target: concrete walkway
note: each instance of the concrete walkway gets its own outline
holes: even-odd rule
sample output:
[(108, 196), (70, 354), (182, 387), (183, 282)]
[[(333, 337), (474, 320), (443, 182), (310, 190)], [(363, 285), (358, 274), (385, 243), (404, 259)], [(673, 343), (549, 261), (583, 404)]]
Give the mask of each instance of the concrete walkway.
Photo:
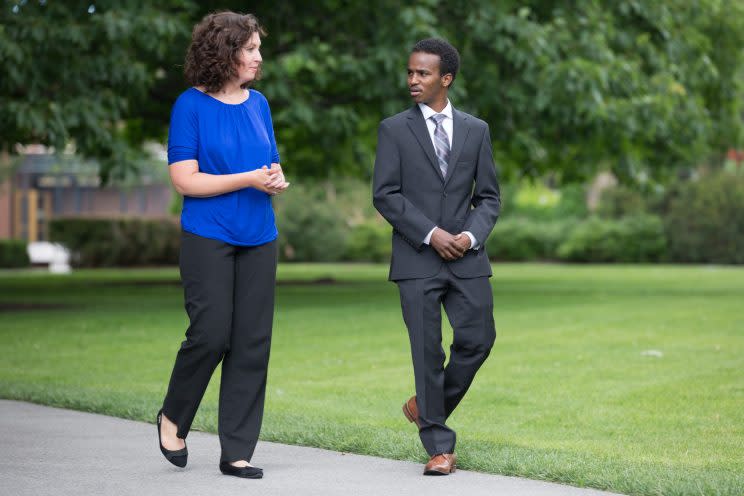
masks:
[(258, 444), (255, 460), (265, 471), (263, 480), (246, 480), (224, 476), (218, 471), (219, 443), (216, 435), (192, 431), (188, 438), (189, 463), (186, 469), (179, 469), (169, 464), (159, 452), (155, 426), (151, 424), (0, 399), (0, 494), (17, 496), (70, 495), (135, 495), (181, 496), (280, 495), (367, 496), (394, 495), (435, 496), (440, 495), (591, 496), (610, 495), (610, 493), (512, 477), (505, 477), (458, 470), (455, 474), (445, 477), (423, 477), (421, 464), (264, 442)]

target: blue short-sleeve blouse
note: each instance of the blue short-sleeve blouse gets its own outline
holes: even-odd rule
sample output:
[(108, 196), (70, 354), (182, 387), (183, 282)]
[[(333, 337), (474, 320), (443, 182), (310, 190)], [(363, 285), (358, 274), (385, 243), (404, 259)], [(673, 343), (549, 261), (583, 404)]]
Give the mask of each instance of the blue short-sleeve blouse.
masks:
[[(179, 96), (172, 109), (168, 141), (168, 165), (185, 160), (197, 160), (200, 172), (211, 174), (228, 174), (251, 171), (279, 161), (269, 105), (265, 97), (258, 91), (250, 89), (248, 98), (240, 104), (226, 104), (194, 88), (190, 88)], [(270, 195), (253, 188), (245, 188), (240, 190), (208, 198), (184, 197), (181, 221), (183, 230), (201, 236), (240, 246), (257, 246), (276, 239), (277, 233)]]

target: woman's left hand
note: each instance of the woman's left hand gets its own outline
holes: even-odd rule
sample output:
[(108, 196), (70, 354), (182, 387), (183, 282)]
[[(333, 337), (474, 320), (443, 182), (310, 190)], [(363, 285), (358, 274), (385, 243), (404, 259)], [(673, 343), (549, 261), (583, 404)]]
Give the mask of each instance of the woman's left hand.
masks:
[(280, 163), (272, 163), (269, 171), (270, 179), (265, 184), (266, 187), (271, 190), (270, 195), (276, 195), (280, 194), (286, 190), (290, 183), (286, 182)]

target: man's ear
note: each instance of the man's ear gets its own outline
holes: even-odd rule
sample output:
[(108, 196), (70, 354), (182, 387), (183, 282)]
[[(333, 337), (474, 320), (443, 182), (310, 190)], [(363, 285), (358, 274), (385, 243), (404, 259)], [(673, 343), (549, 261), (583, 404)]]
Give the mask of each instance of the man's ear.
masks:
[(441, 78), (442, 86), (449, 88), (451, 84), (453, 79), (452, 74), (449, 73), (444, 75)]

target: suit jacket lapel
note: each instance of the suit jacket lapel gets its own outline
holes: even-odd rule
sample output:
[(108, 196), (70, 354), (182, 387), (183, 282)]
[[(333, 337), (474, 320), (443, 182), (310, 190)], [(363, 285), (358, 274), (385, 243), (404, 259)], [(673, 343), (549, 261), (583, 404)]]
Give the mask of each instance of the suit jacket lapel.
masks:
[(462, 151), (469, 132), (469, 126), (467, 122), (467, 115), (453, 108), (453, 140), (452, 149), (450, 154), (445, 185), (448, 183), (453, 174), (460, 155)]
[(435, 170), (440, 180), (444, 180), (440, 169), (438, 163), (432, 141), (421, 111), (417, 104), (410, 111), (408, 117), (408, 125), (422, 148), (423, 148), (428, 158), (431, 165)]

